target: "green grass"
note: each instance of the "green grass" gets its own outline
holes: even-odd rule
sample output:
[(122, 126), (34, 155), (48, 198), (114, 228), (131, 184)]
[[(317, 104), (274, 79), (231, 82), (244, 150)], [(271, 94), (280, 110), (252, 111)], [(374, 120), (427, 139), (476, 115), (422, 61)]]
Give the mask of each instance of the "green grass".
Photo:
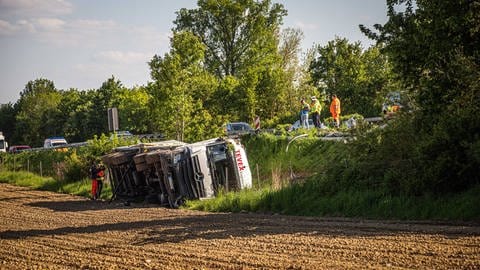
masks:
[(6, 171), (2, 171), (0, 174), (0, 182), (12, 184), (25, 187), (30, 187), (34, 189), (46, 190), (58, 192), (60, 187), (60, 183), (51, 177), (41, 177), (35, 174), (28, 172), (21, 171), (17, 172)]
[[(360, 182), (357, 175), (371, 163), (365, 162), (357, 164), (355, 159), (350, 158), (352, 150), (350, 144), (318, 140), (311, 137), (302, 138), (290, 144), (288, 152), (285, 150), (290, 138), (263, 135), (245, 138), (243, 142), (246, 146), (254, 181), (254, 189), (228, 193), (222, 192), (213, 199), (187, 202), (186, 207), (192, 209), (216, 212), (237, 212), (241, 211), (274, 213), (309, 216), (352, 217), (383, 219), (424, 220), (428, 219), (441, 220), (480, 220), (480, 184), (462, 193), (432, 195), (424, 192), (422, 196), (408, 195), (392, 190), (382, 178), (384, 172), (370, 173)], [(297, 176), (304, 177), (291, 181), (291, 171)]]
[[(42, 177), (30, 172), (20, 171), (16, 172), (8, 171), (0, 171), (0, 182), (35, 189), (75, 195), (86, 197), (90, 197), (91, 187), (91, 182), (89, 179), (85, 179), (78, 181), (70, 182), (58, 181), (51, 177)], [(103, 199), (111, 198), (112, 192), (110, 185), (104, 185), (101, 197)]]
[(293, 185), (283, 189), (275, 191), (267, 189), (253, 190), (246, 190), (236, 193), (232, 192), (219, 194), (214, 198), (207, 200), (188, 201), (185, 207), (190, 209), (215, 212), (237, 212), (241, 211), (275, 213), (304, 216), (353, 217), (376, 219), (428, 220), (451, 220), (480, 221), (480, 185), (466, 192), (447, 196), (438, 197), (427, 195), (417, 197), (405, 196), (391, 196), (380, 191), (364, 190), (358, 190), (340, 191), (333, 194), (320, 194), (315, 190), (306, 190), (304, 185)]
[(187, 201), (184, 207), (194, 210), (198, 210), (214, 212), (238, 212), (242, 211), (255, 212), (261, 210), (259, 207), (259, 203), (269, 192), (269, 190), (265, 188), (266, 189), (256, 190), (248, 189), (237, 192), (220, 192), (215, 198), (204, 200), (193, 200)]

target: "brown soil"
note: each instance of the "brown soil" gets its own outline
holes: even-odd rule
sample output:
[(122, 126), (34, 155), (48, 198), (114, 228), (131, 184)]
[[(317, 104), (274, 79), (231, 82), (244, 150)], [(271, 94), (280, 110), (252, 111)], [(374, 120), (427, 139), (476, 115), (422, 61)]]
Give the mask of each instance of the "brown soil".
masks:
[(356, 269), (374, 268), (414, 269), (480, 269), (480, 226), (476, 224), (455, 224), (451, 223), (380, 221), (344, 219), (333, 219), (254, 214), (215, 214), (192, 211), (165, 209), (154, 205), (134, 204), (126, 206), (119, 202), (112, 203), (86, 200), (80, 197), (33, 190), (0, 183), (0, 269), (209, 269), (213, 268), (232, 269)]

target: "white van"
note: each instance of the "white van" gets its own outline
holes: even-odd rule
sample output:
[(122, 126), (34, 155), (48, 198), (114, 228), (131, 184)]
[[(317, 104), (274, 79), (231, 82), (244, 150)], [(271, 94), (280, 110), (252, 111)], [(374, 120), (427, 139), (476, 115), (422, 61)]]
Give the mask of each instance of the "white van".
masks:
[(51, 137), (46, 139), (45, 138), (44, 144), (44, 148), (53, 148), (64, 145), (68, 144), (65, 138), (61, 137)]
[(6, 152), (6, 151), (8, 147), (8, 145), (2, 132), (0, 132), (0, 152)]

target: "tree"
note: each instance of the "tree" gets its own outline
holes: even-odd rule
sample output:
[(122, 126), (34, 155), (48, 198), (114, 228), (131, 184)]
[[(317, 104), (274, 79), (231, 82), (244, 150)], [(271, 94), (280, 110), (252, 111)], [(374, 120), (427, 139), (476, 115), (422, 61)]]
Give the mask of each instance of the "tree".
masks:
[(34, 146), (42, 145), (43, 140), (47, 137), (58, 135), (59, 136), (63, 135), (61, 127), (52, 116), (56, 114), (58, 109), (57, 107), (60, 102), (61, 95), (56, 89), (52, 81), (45, 79), (38, 79), (33, 81), (29, 81), (26, 85), (24, 90), (20, 94), (20, 98), (17, 102), (18, 112), (16, 116), (16, 123), (15, 138), (19, 139), (19, 143), (28, 144)]
[[(480, 8), (478, 1), (463, 0), (455, 1), (440, 1), (420, 0), (416, 1), (417, 8), (414, 12), (413, 0), (388, 0), (388, 11), (389, 21), (384, 25), (375, 25), (376, 32), (360, 25), (361, 30), (369, 37), (385, 45), (384, 51), (391, 57), (395, 72), (399, 74), (405, 86), (415, 95), (417, 103), (422, 111), (431, 116), (437, 115), (457, 102), (468, 87), (460, 78), (470, 76), (465, 74), (465, 71), (473, 76), (479, 64), (480, 29), (478, 27), (480, 20), (479, 12)], [(405, 6), (405, 11), (399, 12), (401, 4)]]
[(171, 42), (172, 48), (170, 52), (161, 57), (156, 55), (149, 63), (151, 70), (152, 79), (156, 82), (149, 87), (153, 99), (152, 106), (152, 112), (158, 125), (157, 129), (163, 131), (167, 137), (172, 137), (182, 141), (200, 137), (203, 138), (208, 135), (215, 134), (220, 130), (219, 125), (211, 120), (215, 118), (208, 111), (204, 109), (203, 104), (208, 104), (213, 92), (216, 88), (216, 80), (207, 72), (203, 68), (203, 64), (205, 48), (198, 38), (189, 32), (175, 32)]
[[(249, 0), (198, 0), (199, 9), (181, 9), (177, 14), (175, 31), (188, 31), (199, 37), (205, 48), (204, 68), (211, 73), (215, 74), (219, 81), (232, 82), (231, 78), (238, 82), (234, 89), (227, 89), (231, 98), (225, 111), (234, 112), (230, 116), (232, 120), (252, 119), (254, 115), (264, 111), (266, 107), (261, 102), (266, 97), (273, 98), (277, 96), (278, 77), (283, 75), (279, 66), (279, 57), (277, 49), (279, 27), (287, 11), (279, 4), (273, 4), (268, 0), (259, 1)], [(218, 109), (225, 106), (217, 103), (212, 105)], [(224, 88), (218, 90), (224, 93)], [(264, 114), (271, 115), (272, 111)]]
[(195, 35), (201, 38), (202, 43), (206, 45), (206, 58), (205, 63), (208, 70), (216, 74), (220, 77), (231, 75), (236, 75), (245, 70), (245, 66), (249, 66), (253, 59), (247, 57), (254, 55), (259, 55), (260, 52), (254, 52), (254, 50), (261, 50), (261, 45), (271, 39), (271, 35), (277, 31), (278, 26), (286, 12), (282, 5), (278, 4), (271, 5), (269, 0), (256, 1), (250, 0), (224, 0), (220, 1), (210, 0), (199, 0), (198, 3), (199, 8), (190, 10), (184, 8), (177, 12), (177, 17), (174, 22), (176, 31), (191, 31)]
[(15, 129), (16, 123), (16, 119), (15, 119), (17, 112), (17, 111), (15, 107), (12, 103), (9, 103), (5, 104), (1, 104), (0, 107), (0, 125), (1, 129), (0, 130), (7, 139), (8, 141), (13, 142), (17, 141), (18, 140), (14, 137), (13, 137)]
[(34, 96), (40, 94), (45, 94), (49, 93), (56, 92), (56, 89), (54, 85), (54, 82), (50, 80), (42, 78), (27, 82), (26, 86), (25, 87), (20, 93), (20, 98), (19, 100), (20, 104), (23, 100), (23, 98), (30, 96)]
[(90, 116), (95, 114), (90, 110), (93, 106), (93, 91), (87, 92), (74, 89), (70, 89), (66, 91), (62, 91), (62, 99), (59, 105), (60, 114), (58, 118), (63, 119), (63, 130), (65, 137), (68, 141), (77, 142), (84, 141), (91, 138), (95, 131), (91, 125)]
[(292, 115), (297, 115), (299, 100), (304, 96), (309, 95), (315, 95), (316, 89), (300, 88), (301, 82), (304, 72), (300, 64), (301, 42), (304, 36), (303, 32), (299, 29), (287, 28), (282, 31), (279, 37), (278, 54), (278, 64), (273, 67), (266, 75), (267, 79), (264, 84), (259, 85), (258, 89), (271, 89), (271, 90), (259, 93), (259, 107), (264, 110), (263, 116), (272, 120), (287, 119), (290, 123)]
[(92, 104), (91, 113), (88, 118), (89, 124), (93, 130), (93, 134), (99, 135), (103, 133), (108, 133), (108, 117), (107, 112), (108, 108), (112, 107), (112, 102), (114, 98), (123, 87), (121, 81), (117, 79), (113, 76), (103, 82), (101, 87), (96, 91), (94, 92), (94, 96), (92, 100)]
[(146, 87), (138, 87), (131, 89), (123, 88), (117, 92), (112, 101), (113, 106), (118, 108), (119, 120), (119, 125), (122, 130), (128, 130), (137, 134), (140, 133), (147, 133), (150, 129), (152, 125), (151, 123), (150, 111), (148, 105), (150, 103), (151, 97), (147, 92)]
[(327, 95), (336, 94), (342, 101), (342, 114), (358, 113), (369, 116), (380, 114), (381, 108), (380, 99), (391, 89), (392, 79), (392, 74), (386, 57), (380, 54), (378, 47), (372, 47), (365, 51), (362, 48), (359, 42), (349, 43), (347, 39), (343, 38), (336, 38), (324, 46), (318, 46), (316, 52), (318, 56), (311, 63), (310, 67), (311, 77), (314, 85), (318, 86), (321, 92), (325, 91)]
[[(108, 128), (107, 109), (114, 106), (118, 107), (123, 106), (123, 102), (122, 93), (129, 90), (125, 89), (121, 82), (112, 76), (105, 81), (100, 88), (96, 90), (80, 91), (76, 89), (70, 89), (66, 91), (62, 91), (62, 99), (59, 105), (59, 114), (55, 117), (57, 122), (62, 124), (63, 131), (66, 138), (72, 141), (84, 141), (91, 138), (95, 135), (105, 134), (109, 132)], [(130, 126), (124, 126), (125, 122), (122, 122), (122, 117), (125, 113), (125, 120), (129, 117), (127, 112), (120, 110), (120, 128), (127, 128)], [(148, 120), (144, 119), (129, 119), (129, 123), (135, 122), (140, 124)], [(141, 111), (143, 107), (137, 107), (135, 111)], [(137, 101), (142, 104), (142, 98)]]
[[(478, 135), (480, 128), (480, 117), (478, 113), (480, 109), (480, 47), (480, 5), (478, 1), (464, 0), (447, 0), (443, 1), (419, 0), (414, 4), (412, 0), (387, 0), (389, 20), (383, 25), (374, 25), (374, 31), (361, 25), (361, 30), (371, 38), (384, 45), (383, 51), (390, 57), (394, 70), (402, 80), (402, 85), (410, 91), (418, 107), (401, 128), (415, 130), (415, 140), (405, 142), (412, 151), (406, 155), (393, 157), (393, 159), (407, 159), (417, 166), (408, 172), (414, 176), (418, 184), (422, 183), (429, 190), (440, 192), (448, 192), (465, 189), (480, 182), (478, 171), (480, 164), (480, 139)], [(392, 143), (387, 136), (384, 144)]]

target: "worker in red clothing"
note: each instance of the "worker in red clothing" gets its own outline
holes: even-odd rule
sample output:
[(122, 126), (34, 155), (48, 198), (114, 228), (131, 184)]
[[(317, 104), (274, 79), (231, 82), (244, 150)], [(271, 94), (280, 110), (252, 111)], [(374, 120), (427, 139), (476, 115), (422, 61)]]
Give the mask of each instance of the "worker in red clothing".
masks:
[(100, 197), (103, 186), (103, 182), (105, 174), (105, 168), (103, 165), (94, 163), (93, 161), (91, 168), (90, 166), (90, 177), (92, 181), (92, 188), (91, 192), (93, 201), (94, 200), (96, 200)]
[(330, 111), (333, 119), (334, 119), (336, 127), (339, 127), (340, 125), (340, 116), (341, 110), (340, 105), (340, 101), (334, 93), (332, 96), (332, 101), (330, 107)]

